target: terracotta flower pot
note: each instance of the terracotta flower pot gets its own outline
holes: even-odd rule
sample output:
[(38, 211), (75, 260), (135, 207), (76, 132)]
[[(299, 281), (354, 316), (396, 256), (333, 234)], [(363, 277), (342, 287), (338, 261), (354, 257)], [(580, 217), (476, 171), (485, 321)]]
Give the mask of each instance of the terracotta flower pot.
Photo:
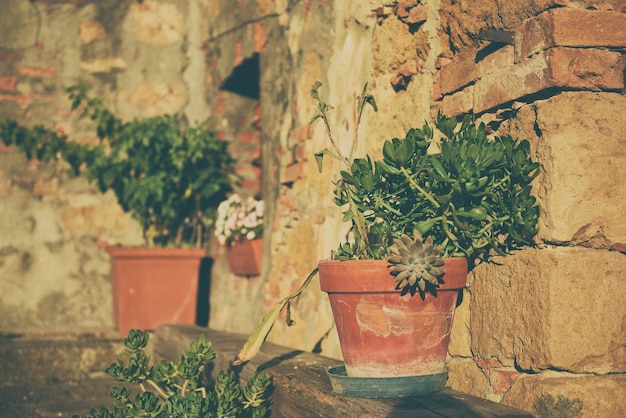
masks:
[(251, 240), (245, 240), (226, 247), (226, 256), (229, 267), (233, 274), (243, 276), (255, 276), (260, 274), (261, 268), (263, 249), (263, 242), (262, 238)]
[(413, 376), (440, 373), (444, 370), (453, 317), (459, 289), (465, 287), (468, 268), (466, 258), (447, 258), (445, 262), (444, 284), (438, 289), (436, 298), (428, 293), (423, 301), (418, 294), (401, 296), (400, 291), (395, 289), (395, 283), (388, 269), (388, 262), (384, 260), (322, 261), (318, 264), (321, 288), (328, 294), (334, 316), (347, 374), (352, 377), (388, 377)]
[(163, 324), (195, 324), (196, 315), (200, 262), (206, 254), (204, 250), (195, 248), (136, 248), (111, 246), (106, 248), (111, 257), (111, 268), (114, 320), (121, 335), (126, 335), (130, 329), (153, 330)]

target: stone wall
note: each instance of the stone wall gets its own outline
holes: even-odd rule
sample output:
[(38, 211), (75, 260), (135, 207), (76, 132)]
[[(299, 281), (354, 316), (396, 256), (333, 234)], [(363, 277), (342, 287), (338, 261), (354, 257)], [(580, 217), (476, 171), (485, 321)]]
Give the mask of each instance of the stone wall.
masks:
[[(10, 18), (1, 15), (0, 76), (0, 109), (1, 115), (54, 126), (80, 140), (91, 140), (87, 126), (70, 113), (63, 89), (79, 81), (89, 82), (124, 118), (180, 110), (191, 120), (209, 119), (240, 159), (244, 193), (261, 195), (266, 202), (263, 274), (249, 278), (230, 275), (220, 246), (211, 242), (207, 248), (215, 260), (212, 272), (209, 325), (216, 329), (248, 333), (268, 308), (297, 288), (321, 258), (327, 258), (347, 232), (332, 196), (332, 161), (320, 175), (312, 155), (327, 146), (322, 124), (309, 124), (316, 108), (309, 89), (320, 80), (323, 99), (334, 106), (332, 124), (342, 145), (350, 142), (356, 126), (353, 101), (367, 81), (380, 111), (367, 110), (359, 134), (358, 152), (379, 156), (382, 142), (434, 117), (439, 110), (449, 115), (474, 114), (496, 132), (529, 139), (543, 169), (534, 189), (542, 212), (536, 247), (476, 268), (457, 313), (450, 350), (450, 384), (453, 388), (531, 411), (536, 408), (568, 408), (571, 416), (580, 405), (583, 417), (625, 416), (626, 337), (623, 281), (626, 270), (624, 255), (611, 249), (626, 241), (626, 228), (621, 220), (626, 193), (620, 174), (626, 166), (624, 72), (626, 1), (513, 0), (405, 1), (384, 5), (378, 1), (206, 1), (38, 1), (31, 3), (10, 0)], [(90, 325), (109, 325), (108, 262), (96, 240), (134, 242), (140, 238), (133, 222), (121, 214), (112, 196), (100, 196), (81, 178), (72, 178), (63, 165), (26, 164), (16, 152), (4, 149), (0, 154), (0, 310), (1, 326)], [(341, 356), (327, 299), (315, 283), (292, 307), (293, 327), (280, 321), (269, 336), (273, 342), (337, 358)]]
[(626, 188), (617, 179), (625, 162), (624, 143), (624, 54), (626, 14), (616, 11), (565, 7), (551, 9), (525, 20), (511, 29), (513, 41), (512, 45), (492, 44), (468, 49), (443, 66), (436, 76), (435, 105), (447, 114), (478, 113), (481, 119), (500, 132), (529, 138), (543, 169), (535, 191), (542, 212), (536, 250), (528, 250), (475, 269), (467, 295), (470, 303), (461, 307), (450, 353), (451, 383), (455, 388), (529, 410), (547, 400), (552, 412), (565, 407), (567, 416), (575, 416), (576, 407), (581, 407), (582, 416), (620, 416), (626, 412), (626, 404), (614, 401), (624, 383), (626, 335), (623, 328), (626, 311), (620, 301), (624, 295), (620, 282), (624, 275), (624, 255), (610, 250), (626, 238), (619, 207), (626, 197)]
[[(95, 133), (90, 124), (71, 111), (65, 88), (84, 82), (123, 119), (179, 112), (191, 123), (208, 119), (220, 136), (232, 143), (231, 150), (244, 168), (239, 172), (243, 190), (256, 195), (260, 188), (259, 164), (260, 148), (258, 93), (256, 98), (239, 96), (223, 89), (217, 94), (222, 82), (213, 82), (206, 48), (214, 11), (210, 1), (138, 1), (118, 0), (96, 1), (39, 1), (4, 0), (0, 20), (0, 117), (15, 119), (28, 125), (43, 124), (82, 142), (96, 141)], [(0, 327), (75, 326), (112, 326), (108, 256), (102, 247), (106, 244), (142, 244), (141, 232), (136, 223), (120, 209), (112, 193), (102, 195), (82, 177), (74, 177), (62, 162), (48, 164), (26, 163), (24, 157), (14, 150), (1, 148), (0, 156)], [(238, 62), (233, 61), (224, 76), (223, 82)]]

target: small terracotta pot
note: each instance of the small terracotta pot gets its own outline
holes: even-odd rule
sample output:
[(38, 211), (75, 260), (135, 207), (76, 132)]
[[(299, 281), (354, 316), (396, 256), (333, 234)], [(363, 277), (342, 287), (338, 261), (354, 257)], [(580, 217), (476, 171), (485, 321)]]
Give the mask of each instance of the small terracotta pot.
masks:
[(111, 258), (111, 275), (112, 283), (114, 320), (120, 334), (125, 336), (130, 329), (153, 330), (163, 324), (195, 324), (196, 317), (200, 263), (206, 254), (203, 249), (193, 248), (139, 248), (110, 246), (106, 248)]
[(322, 261), (318, 263), (321, 289), (328, 293), (348, 376), (357, 377), (388, 377), (411, 376), (439, 373), (444, 370), (452, 323), (458, 293), (466, 284), (468, 266), (465, 258), (447, 258), (444, 265), (445, 273), (436, 297), (428, 293), (423, 301), (418, 294), (401, 296), (400, 291), (395, 289), (395, 282), (387, 267), (389, 263), (385, 260)]
[(226, 247), (226, 258), (230, 269), (233, 274), (243, 276), (255, 276), (260, 274), (261, 268), (263, 249), (263, 242), (262, 238), (251, 240), (245, 240)]

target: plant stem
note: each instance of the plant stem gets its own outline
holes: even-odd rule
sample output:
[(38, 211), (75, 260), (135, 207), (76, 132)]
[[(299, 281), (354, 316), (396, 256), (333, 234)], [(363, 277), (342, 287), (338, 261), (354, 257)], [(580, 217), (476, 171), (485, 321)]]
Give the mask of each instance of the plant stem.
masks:
[[(367, 232), (364, 219), (357, 206), (348, 187), (346, 188), (349, 201), (349, 209), (353, 216), (354, 225), (356, 230), (355, 234), (358, 241), (361, 252), (365, 252), (368, 245)], [(358, 136), (358, 124), (357, 124), (349, 157), (346, 157), (339, 148), (332, 134), (326, 112), (323, 108), (320, 108), (320, 113), (329, 139), (337, 156), (344, 164), (348, 173), (352, 174), (351, 166), (352, 164), (352, 151), (354, 150)]]
[[(169, 397), (168, 395), (164, 393), (160, 386), (150, 379), (147, 379), (146, 382), (150, 384), (164, 400), (168, 399)], [(142, 389), (145, 392), (143, 385), (142, 386), (141, 385)]]
[(385, 201), (379, 196), (374, 196), (376, 203), (384, 207), (389, 211), (398, 216), (402, 216), (403, 214), (399, 211), (398, 210), (393, 208)]
[(351, 172), (351, 159), (347, 158), (341, 151), (334, 139), (329, 123), (326, 113), (322, 110), (321, 115), (323, 120), (327, 134), (332, 146), (336, 153), (336, 154), (345, 165), (348, 172)]
[(441, 206), (430, 193), (429, 193), (420, 186), (404, 167), (401, 167), (400, 170), (404, 175), (411, 185), (427, 199), (437, 208), (440, 208)]

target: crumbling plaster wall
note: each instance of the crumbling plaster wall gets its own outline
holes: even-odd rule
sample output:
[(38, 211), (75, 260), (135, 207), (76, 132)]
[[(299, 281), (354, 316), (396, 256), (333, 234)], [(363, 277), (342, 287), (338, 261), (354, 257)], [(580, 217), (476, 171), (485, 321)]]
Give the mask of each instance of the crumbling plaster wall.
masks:
[[(208, 2), (199, 0), (160, 2), (156, 1), (136, 2), (124, 0), (88, 1), (38, 1), (2, 0), (0, 17), (0, 118), (11, 118), (28, 125), (41, 124), (54, 128), (78, 141), (96, 141), (95, 134), (88, 121), (82, 120), (71, 110), (65, 89), (78, 83), (85, 83), (123, 119), (178, 112), (182, 113), (192, 122), (210, 117), (209, 103), (205, 99), (205, 53), (201, 47), (208, 31), (204, 23)], [(3, 148), (0, 155), (0, 327), (71, 326), (112, 326), (111, 301), (108, 256), (102, 247), (104, 243), (140, 244), (143, 240), (138, 225), (118, 205), (113, 194), (102, 195), (82, 177), (74, 177), (63, 163), (41, 164), (35, 162), (27, 163), (19, 152)]]

